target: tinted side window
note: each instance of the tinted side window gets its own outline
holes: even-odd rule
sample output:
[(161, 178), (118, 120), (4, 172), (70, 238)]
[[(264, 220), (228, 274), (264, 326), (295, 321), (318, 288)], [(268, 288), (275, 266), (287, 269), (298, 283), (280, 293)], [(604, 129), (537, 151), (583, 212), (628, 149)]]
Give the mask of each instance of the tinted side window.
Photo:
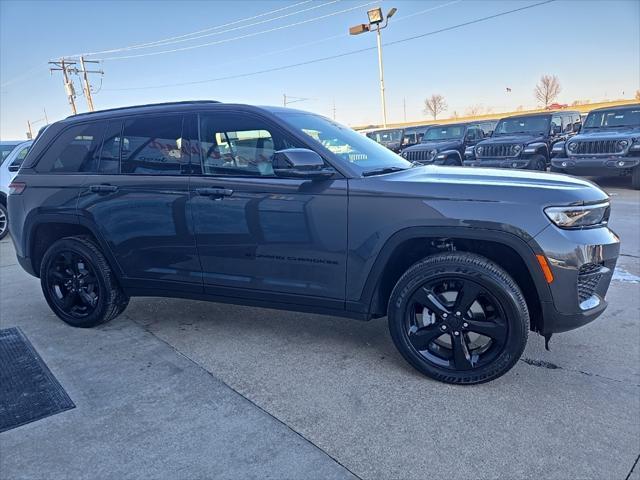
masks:
[(110, 121), (106, 129), (99, 158), (98, 171), (104, 174), (118, 174), (120, 171), (120, 148), (122, 141), (121, 137), (122, 123), (119, 119), (115, 121)]
[(73, 126), (63, 132), (47, 150), (36, 166), (36, 171), (44, 173), (95, 172), (97, 167), (98, 157), (106, 122), (99, 122)]
[(153, 117), (142, 117), (125, 121), (121, 143), (121, 173), (126, 174), (178, 175), (182, 173), (188, 173), (188, 169), (182, 169), (189, 164), (189, 153), (183, 150), (182, 126), (183, 120), (182, 115), (166, 115)]
[(560, 131), (562, 131), (562, 120), (560, 116), (553, 116), (551, 122), (552, 128), (557, 127), (555, 126), (560, 127)]
[(275, 151), (295, 146), (260, 119), (238, 115), (222, 114), (200, 114), (200, 150), (202, 157), (202, 174), (217, 175), (223, 174), (232, 175), (267, 176), (273, 175), (272, 158)]

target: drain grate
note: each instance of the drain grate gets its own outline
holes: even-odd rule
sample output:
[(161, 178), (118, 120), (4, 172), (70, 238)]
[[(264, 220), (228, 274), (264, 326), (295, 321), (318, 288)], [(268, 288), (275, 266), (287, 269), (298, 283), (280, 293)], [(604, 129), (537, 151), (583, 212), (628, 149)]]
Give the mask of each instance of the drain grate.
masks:
[(75, 407), (73, 402), (45, 364), (29, 341), (19, 328), (0, 329), (0, 432), (14, 428)]

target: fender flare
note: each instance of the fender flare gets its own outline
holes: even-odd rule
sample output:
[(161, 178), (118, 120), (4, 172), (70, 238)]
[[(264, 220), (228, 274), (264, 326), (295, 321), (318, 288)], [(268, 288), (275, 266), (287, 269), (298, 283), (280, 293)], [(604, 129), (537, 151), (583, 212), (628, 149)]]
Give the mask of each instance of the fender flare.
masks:
[(438, 156), (444, 155), (445, 156), (444, 161), (453, 155), (457, 156), (462, 165), (463, 159), (459, 151), (454, 149), (450, 149), (452, 150), (445, 150), (440, 152), (439, 151), (435, 158), (436, 160)]
[(525, 238), (503, 230), (499, 230), (471, 227), (440, 227), (416, 226), (400, 230), (387, 239), (368, 274), (358, 303), (366, 309), (368, 313), (372, 313), (374, 300), (384, 271), (394, 251), (404, 242), (416, 238), (458, 238), (468, 240), (478, 240), (489, 241), (502, 244), (513, 249), (523, 261), (531, 277), (539, 298), (541, 302), (552, 302), (551, 292), (543, 273), (537, 261), (536, 255), (544, 253), (532, 238)]

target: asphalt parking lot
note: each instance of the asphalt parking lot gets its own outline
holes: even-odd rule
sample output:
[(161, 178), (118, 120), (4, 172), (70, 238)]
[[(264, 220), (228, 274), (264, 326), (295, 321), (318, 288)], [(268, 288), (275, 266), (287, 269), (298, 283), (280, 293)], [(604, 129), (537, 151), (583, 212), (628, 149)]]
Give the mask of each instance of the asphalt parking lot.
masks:
[(622, 254), (608, 297), (610, 306), (602, 317), (586, 327), (553, 337), (550, 351), (545, 351), (543, 338), (531, 334), (522, 362), (495, 382), (471, 387), (451, 386), (429, 380), (411, 369), (394, 349), (384, 319), (363, 322), (305, 314), (183, 300), (134, 298), (124, 314), (109, 324), (90, 330), (72, 329), (57, 319), (45, 304), (37, 280), (24, 273), (16, 263), (11, 241), (0, 242), (0, 327), (20, 326), (76, 404), (76, 408), (0, 434), (0, 470), (3, 478), (319, 478), (476, 478), (639, 479), (640, 429), (640, 193), (619, 180), (605, 180), (601, 184), (612, 196), (612, 228), (622, 237)]

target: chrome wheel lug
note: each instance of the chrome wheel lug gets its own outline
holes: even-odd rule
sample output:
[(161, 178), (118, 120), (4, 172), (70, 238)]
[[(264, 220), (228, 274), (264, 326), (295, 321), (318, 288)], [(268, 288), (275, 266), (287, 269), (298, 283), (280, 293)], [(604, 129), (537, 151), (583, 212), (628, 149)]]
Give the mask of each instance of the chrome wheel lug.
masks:
[(458, 331), (454, 331), (454, 335), (457, 336), (461, 335), (460, 334)]
[(461, 316), (461, 312), (459, 310), (457, 313), (456, 311), (456, 316), (459, 316), (457, 317)]
[(448, 316), (448, 314), (447, 313), (443, 313), (442, 316), (443, 318), (447, 318)]
[(442, 331), (445, 331), (447, 328), (447, 326), (445, 325), (443, 325), (440, 327)]
[(470, 325), (466, 322), (464, 322), (463, 325), (464, 328), (466, 328)]

